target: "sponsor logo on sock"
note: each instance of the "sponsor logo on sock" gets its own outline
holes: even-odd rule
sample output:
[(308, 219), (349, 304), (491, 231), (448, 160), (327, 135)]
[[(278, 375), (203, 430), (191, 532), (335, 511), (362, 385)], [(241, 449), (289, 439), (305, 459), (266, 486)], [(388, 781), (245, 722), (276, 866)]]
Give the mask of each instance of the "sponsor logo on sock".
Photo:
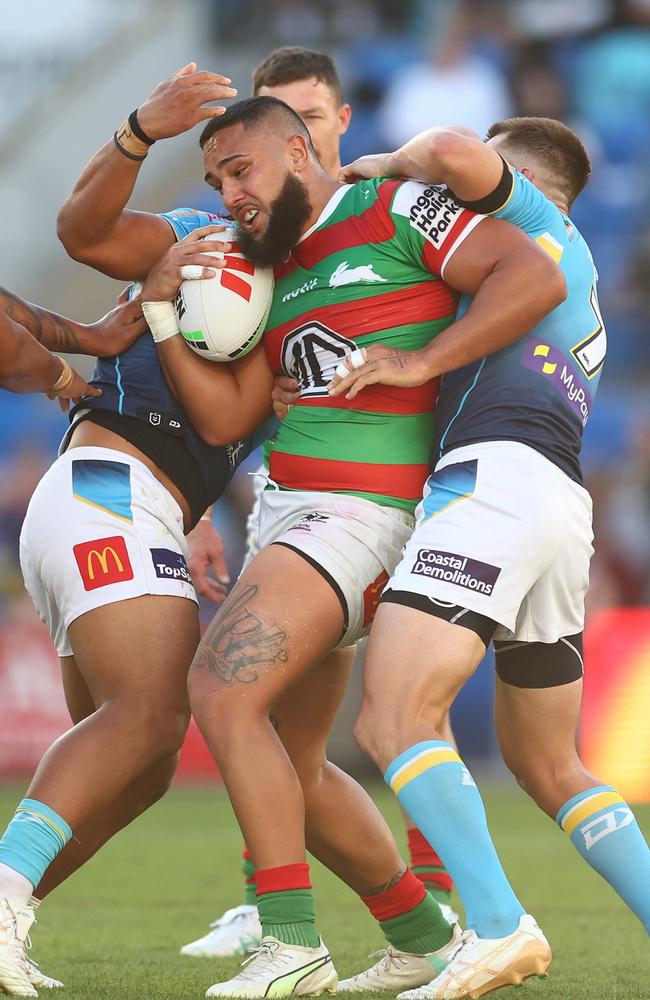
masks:
[(425, 549), (420, 549), (416, 560), (411, 571), (415, 575), (420, 575), (456, 585), (488, 596), (492, 594), (494, 586), (501, 572), (501, 568), (457, 554), (437, 550)]
[(155, 571), (157, 577), (165, 579), (178, 579), (191, 584), (192, 582), (185, 558), (182, 554), (165, 548), (154, 548), (150, 550)]
[(584, 838), (586, 850), (590, 850), (593, 846), (608, 835), (624, 828), (634, 822), (634, 815), (629, 807), (622, 806), (595, 818), (580, 828), (580, 832)]

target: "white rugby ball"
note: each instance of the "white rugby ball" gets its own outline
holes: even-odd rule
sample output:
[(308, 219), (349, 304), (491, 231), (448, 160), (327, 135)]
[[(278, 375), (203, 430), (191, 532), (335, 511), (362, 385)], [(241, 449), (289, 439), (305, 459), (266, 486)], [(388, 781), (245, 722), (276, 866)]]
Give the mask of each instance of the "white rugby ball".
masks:
[[(247, 354), (261, 339), (272, 303), (274, 281), (272, 269), (256, 265), (244, 258), (236, 244), (225, 256), (227, 267), (217, 270), (215, 277), (185, 280), (181, 285), (174, 302), (180, 330), (187, 344), (201, 357), (217, 362), (231, 362)], [(233, 242), (233, 231), (227, 231), (206, 236), (205, 241)], [(222, 259), (225, 254), (216, 250), (209, 253)]]

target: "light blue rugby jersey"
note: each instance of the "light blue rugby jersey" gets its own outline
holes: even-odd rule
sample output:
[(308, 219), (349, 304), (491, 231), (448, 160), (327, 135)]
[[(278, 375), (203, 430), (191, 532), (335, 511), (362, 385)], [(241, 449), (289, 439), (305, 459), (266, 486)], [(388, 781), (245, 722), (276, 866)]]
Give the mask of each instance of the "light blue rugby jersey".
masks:
[[(432, 456), (433, 463), (452, 449), (481, 441), (510, 440), (520, 441), (546, 456), (576, 481), (582, 481), (579, 457), (583, 432), (592, 406), (606, 354), (606, 334), (597, 299), (597, 274), (589, 248), (571, 220), (521, 173), (509, 167), (511, 183), (506, 185), (502, 206), (487, 213), (515, 224), (533, 238), (559, 264), (567, 282), (568, 298), (546, 316), (531, 332), (503, 350), (444, 376), (436, 412), (437, 433)], [(457, 315), (466, 313), (472, 298), (463, 295)]]

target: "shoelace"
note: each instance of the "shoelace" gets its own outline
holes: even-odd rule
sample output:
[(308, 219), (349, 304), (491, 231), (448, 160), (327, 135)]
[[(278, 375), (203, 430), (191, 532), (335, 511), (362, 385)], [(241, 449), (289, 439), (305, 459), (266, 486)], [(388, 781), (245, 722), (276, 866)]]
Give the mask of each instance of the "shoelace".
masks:
[(26, 952), (31, 949), (32, 945), (31, 938), (29, 932), (23, 942), (19, 940), (16, 933), (16, 921), (14, 915), (10, 913), (0, 922), (0, 931), (6, 932), (6, 946), (18, 964), (21, 969), (26, 970), (29, 961)]
[(384, 948), (367, 955), (371, 959), (381, 956), (378, 961), (368, 969), (352, 977), (356, 980), (361, 980), (370, 978), (377, 971), (388, 972), (392, 966), (403, 965), (407, 964), (407, 960), (399, 956), (390, 948)]
[[(279, 951), (277, 945), (267, 942), (250, 949), (249, 955), (241, 964), (242, 968), (251, 964), (251, 967), (238, 974), (238, 978), (242, 980), (254, 980), (261, 971), (266, 973), (267, 969), (262, 967), (262, 962), (266, 961), (270, 971), (280, 966), (287, 965), (291, 960), (288, 954)], [(257, 959), (261, 959), (258, 968), (254, 969), (252, 965)]]

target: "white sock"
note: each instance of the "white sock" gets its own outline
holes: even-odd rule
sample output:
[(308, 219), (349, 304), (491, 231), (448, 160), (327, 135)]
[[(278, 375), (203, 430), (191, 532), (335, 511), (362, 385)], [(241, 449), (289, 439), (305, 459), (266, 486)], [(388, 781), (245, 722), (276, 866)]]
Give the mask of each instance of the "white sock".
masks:
[(13, 904), (17, 904), (22, 907), (28, 906), (30, 902), (34, 888), (33, 884), (23, 875), (0, 861), (0, 899), (4, 897), (8, 898)]

